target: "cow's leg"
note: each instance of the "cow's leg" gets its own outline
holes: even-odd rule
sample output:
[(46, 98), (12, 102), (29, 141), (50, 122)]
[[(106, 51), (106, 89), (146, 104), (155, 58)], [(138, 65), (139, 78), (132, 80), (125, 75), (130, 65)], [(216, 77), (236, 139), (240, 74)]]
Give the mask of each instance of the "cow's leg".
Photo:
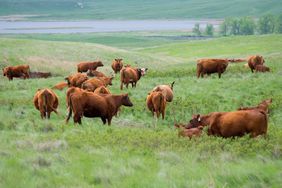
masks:
[(45, 113), (42, 111), (40, 111), (41, 118), (44, 119), (45, 117)]
[(221, 78), (221, 72), (219, 70), (218, 75), (218, 77)]
[(105, 123), (106, 125), (106, 118), (105, 117), (101, 117), (101, 119), (104, 125)]
[(81, 124), (81, 116), (78, 114), (74, 114), (73, 118), (74, 122), (74, 123), (78, 123)]
[(165, 113), (165, 109), (163, 109), (162, 112), (162, 119), (164, 119)]
[(50, 117), (51, 111), (48, 111), (47, 114), (47, 118), (50, 119)]
[(108, 122), (109, 127), (111, 124), (112, 117), (109, 117), (107, 118)]

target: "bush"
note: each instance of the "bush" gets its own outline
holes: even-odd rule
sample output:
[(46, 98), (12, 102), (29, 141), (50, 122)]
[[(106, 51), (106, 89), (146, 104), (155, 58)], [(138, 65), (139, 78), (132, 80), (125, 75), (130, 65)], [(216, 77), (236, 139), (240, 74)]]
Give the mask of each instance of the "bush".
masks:
[(238, 34), (243, 35), (253, 35), (255, 30), (255, 23), (253, 19), (249, 17), (244, 17), (240, 19), (239, 22), (239, 30)]
[(213, 36), (214, 30), (214, 28), (212, 24), (207, 24), (205, 30), (205, 34), (209, 36)]
[(277, 17), (275, 20), (275, 29), (274, 29), (276, 33), (282, 33), (282, 14), (278, 16)]
[(262, 16), (258, 21), (257, 25), (258, 33), (263, 34), (273, 33), (275, 28), (275, 17), (272, 15), (264, 15), (266, 16)]
[(194, 34), (198, 36), (201, 36), (201, 32), (199, 23), (195, 24), (195, 25), (192, 31), (193, 31)]

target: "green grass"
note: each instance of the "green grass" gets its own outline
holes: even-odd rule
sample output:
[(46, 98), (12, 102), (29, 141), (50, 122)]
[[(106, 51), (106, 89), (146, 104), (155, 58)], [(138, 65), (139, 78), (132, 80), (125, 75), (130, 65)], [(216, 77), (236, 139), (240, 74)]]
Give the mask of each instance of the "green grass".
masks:
[(73, 20), (88, 19), (119, 19), (123, 20), (134, 19), (192, 19), (198, 18), (222, 18), (230, 16), (253, 16), (257, 17), (266, 14), (271, 13), (276, 14), (281, 13), (282, 8), (280, 0), (265, 1), (263, 0), (236, 0), (232, 1), (216, 0), (210, 1), (200, 0), (191, 0), (187, 1), (177, 0), (173, 1), (165, 0), (156, 0), (152, 1), (148, 0), (142, 1), (133, 0), (129, 1), (125, 0), (118, 0), (114, 1), (108, 0), (99, 0), (93, 1), (87, 0), (79, 1), (83, 3), (83, 9), (78, 5), (76, 0), (23, 0), (19, 1), (13, 0), (2, 0), (0, 3), (0, 15), (36, 15), (27, 19), (36, 20), (64, 20), (69, 19)]
[[(282, 118), (281, 114), (282, 104), (281, 74), (282, 70), (282, 50), (281, 35), (266, 35), (223, 38), (201, 41), (184, 42), (170, 44), (164, 43), (146, 48), (140, 44), (129, 44), (122, 49), (98, 44), (77, 42), (60, 42), (24, 39), (0, 38), (0, 67), (11, 64), (29, 63), (32, 70), (51, 71), (58, 76), (47, 79), (15, 80), (11, 82), (1, 76), (0, 81), (0, 187), (280, 187), (282, 166)], [(75, 65), (78, 61), (99, 58), (107, 65), (100, 70), (110, 73), (110, 60), (117, 56), (124, 58), (126, 63), (140, 62), (140, 66), (150, 67), (148, 74), (138, 82), (136, 89), (126, 89), (122, 92), (119, 89), (119, 74), (115, 78), (110, 90), (117, 94), (128, 92), (134, 105), (131, 109), (124, 106), (118, 118), (114, 118), (111, 127), (103, 126), (100, 119), (82, 119), (82, 126), (74, 125), (71, 121), (67, 126), (64, 122), (66, 112), (65, 91), (54, 91), (58, 94), (60, 102), (58, 111), (60, 115), (52, 114), (50, 120), (41, 120), (39, 113), (32, 104), (33, 95), (38, 88), (51, 87), (62, 80), (67, 75), (75, 71)], [(254, 105), (269, 97), (273, 97), (273, 103), (270, 108), (268, 136), (252, 139), (247, 136), (241, 138), (225, 139), (205, 135), (196, 139), (178, 138), (177, 131), (173, 127), (174, 119), (178, 122), (187, 122), (194, 113), (205, 114), (214, 111), (231, 111), (241, 106)], [(253, 74), (242, 66), (245, 63), (231, 64), (220, 80), (216, 74), (202, 80), (195, 77), (195, 59), (202, 57), (246, 57), (253, 54), (263, 54), (266, 58), (266, 64), (273, 72), (264, 74)], [(175, 100), (167, 106), (166, 120), (154, 120), (146, 108), (145, 99), (148, 92), (157, 84), (170, 83), (175, 80)]]

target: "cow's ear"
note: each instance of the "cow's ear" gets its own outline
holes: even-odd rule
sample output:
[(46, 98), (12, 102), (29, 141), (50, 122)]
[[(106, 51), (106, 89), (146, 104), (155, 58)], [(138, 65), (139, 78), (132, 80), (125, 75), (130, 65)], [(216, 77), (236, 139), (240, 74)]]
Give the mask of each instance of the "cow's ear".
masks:
[(118, 61), (118, 59), (115, 59), (115, 61)]
[(197, 119), (199, 123), (201, 120), (200, 114), (197, 114)]
[(149, 70), (147, 69), (149, 68), (145, 68), (145, 71)]

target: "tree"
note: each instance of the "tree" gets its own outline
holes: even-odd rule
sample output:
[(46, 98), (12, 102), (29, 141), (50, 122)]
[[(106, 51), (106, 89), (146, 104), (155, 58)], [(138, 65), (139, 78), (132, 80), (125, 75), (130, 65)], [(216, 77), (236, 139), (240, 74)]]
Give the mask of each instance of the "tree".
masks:
[(220, 23), (220, 26), (219, 31), (221, 35), (226, 36), (228, 35), (228, 24), (225, 18), (224, 23), (223, 21), (221, 25)]
[(242, 17), (244, 18), (240, 18), (238, 22), (239, 26), (239, 30), (238, 34), (243, 35), (253, 35), (255, 30), (255, 23), (253, 19), (249, 17)]
[(199, 23), (196, 23), (192, 31), (194, 31), (192, 32), (198, 36), (201, 36), (201, 32)]
[(239, 20), (236, 18), (230, 18), (230, 34), (233, 35), (239, 35), (240, 34), (239, 31), (240, 27), (239, 26)]
[(282, 14), (278, 16), (277, 16), (275, 20), (275, 32), (278, 33), (282, 33)]
[(212, 24), (207, 24), (205, 30), (205, 34), (209, 36), (213, 36), (214, 30), (214, 28)]
[(265, 15), (259, 18), (261, 19), (258, 20), (257, 27), (258, 31), (260, 34), (264, 34), (273, 33), (275, 28), (275, 18), (274, 16), (269, 14), (270, 15)]

